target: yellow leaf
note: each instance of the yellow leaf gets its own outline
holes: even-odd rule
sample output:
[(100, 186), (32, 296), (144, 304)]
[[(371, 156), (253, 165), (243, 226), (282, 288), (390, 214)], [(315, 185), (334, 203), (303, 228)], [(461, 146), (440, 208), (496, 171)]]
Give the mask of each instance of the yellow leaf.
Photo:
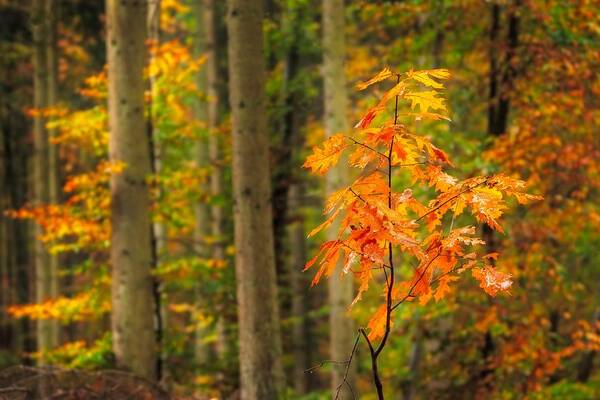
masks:
[(387, 79), (393, 76), (393, 72), (387, 67), (385, 67), (385, 68), (372, 78), (365, 82), (358, 83), (355, 87), (359, 90), (363, 90), (370, 86), (371, 85)]
[(439, 93), (432, 90), (433, 91), (413, 92), (408, 93), (404, 96), (411, 101), (411, 107), (414, 112), (418, 105), (420, 112), (425, 113), (430, 109), (433, 110), (438, 110), (447, 111), (446, 107), (444, 104), (444, 98), (438, 97)]
[(437, 82), (429, 77), (427, 71), (418, 71), (412, 72), (412, 71), (407, 74), (409, 78), (410, 78), (419, 82), (425, 85), (436, 89), (440, 89), (444, 86), (438, 82)]

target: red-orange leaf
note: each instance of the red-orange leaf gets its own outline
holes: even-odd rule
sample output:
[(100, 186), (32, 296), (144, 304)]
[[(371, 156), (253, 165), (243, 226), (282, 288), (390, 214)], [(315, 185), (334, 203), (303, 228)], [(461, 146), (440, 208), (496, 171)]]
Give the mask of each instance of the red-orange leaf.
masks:
[(367, 326), (369, 330), (368, 338), (372, 341), (383, 336), (385, 331), (387, 310), (386, 305), (381, 305), (378, 309), (373, 315), (369, 321)]

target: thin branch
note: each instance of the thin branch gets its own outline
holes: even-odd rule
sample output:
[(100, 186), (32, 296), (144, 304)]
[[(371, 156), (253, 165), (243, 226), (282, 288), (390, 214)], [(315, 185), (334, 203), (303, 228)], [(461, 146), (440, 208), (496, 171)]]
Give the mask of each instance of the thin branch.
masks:
[[(366, 254), (365, 253), (355, 249), (347, 244), (343, 241), (340, 241), (342, 245), (343, 246), (349, 249), (353, 252), (362, 256), (366, 258), (368, 258), (374, 263), (376, 262), (374, 261), (373, 261), (371, 257), (370, 257)], [(381, 263), (382, 267), (388, 268), (392, 268), (391, 267), (384, 263)]]
[(371, 342), (366, 333), (366, 331), (364, 328), (360, 328), (359, 331), (364, 337), (367, 344), (369, 348), (371, 355), (373, 355), (375, 351)]
[(337, 364), (344, 365), (348, 364), (348, 360), (344, 361), (327, 360), (323, 360), (318, 364), (305, 370), (304, 371), (305, 374), (311, 374), (323, 367), (327, 364)]
[(416, 221), (417, 222), (419, 221), (430, 214), (436, 211), (442, 207), (446, 204), (450, 202), (464, 194), (480, 186), (488, 181), (487, 177), (485, 180), (475, 185), (468, 187), (437, 206), (431, 209), (427, 212), (419, 217)]
[(339, 398), (340, 391), (344, 384), (348, 385), (350, 389), (353, 396), (354, 398), (354, 391), (351, 386), (348, 380), (348, 376), (350, 367), (352, 362), (352, 360), (356, 351), (357, 347), (360, 337), (360, 333), (358, 333), (355, 340), (353, 347), (346, 365), (346, 367), (342, 381), (338, 386), (336, 390), (335, 400)]
[(415, 288), (420, 282), (425, 275), (429, 268), (436, 259), (440, 256), (441, 252), (438, 252), (428, 263), (423, 271), (417, 280), (411, 287), (406, 295), (396, 304), (392, 307), (392, 311), (394, 310), (410, 297), (414, 297), (412, 294), (412, 292)]
[(397, 164), (392, 166), (398, 167), (402, 167), (413, 166), (420, 165), (431, 164), (431, 162), (427, 161), (423, 161), (425, 162), (419, 162), (403, 164)]
[(369, 204), (360, 194), (356, 193), (352, 187), (350, 187), (347, 189), (359, 199), (363, 201), (365, 204), (369, 205)]
[(350, 140), (355, 144), (366, 148), (370, 150), (387, 159), (389, 159), (389, 157), (383, 153), (382, 153), (376, 149), (370, 146), (356, 140), (349, 136), (345, 135), (346, 138)]

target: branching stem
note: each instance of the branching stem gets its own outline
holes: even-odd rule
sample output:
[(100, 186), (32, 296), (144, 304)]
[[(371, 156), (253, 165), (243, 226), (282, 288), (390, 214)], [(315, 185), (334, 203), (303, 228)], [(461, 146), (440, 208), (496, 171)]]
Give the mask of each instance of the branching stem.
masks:
[[(374, 348), (365, 331), (361, 329), (361, 332), (365, 338), (369, 347), (370, 352), (373, 378), (379, 400), (384, 400), (383, 386), (378, 371), (378, 358), (385, 346), (391, 329), (391, 315), (393, 311), (392, 298), (394, 285), (395, 273), (393, 251), (393, 246), (390, 241), (388, 244), (388, 254), (389, 274), (384, 270), (387, 288), (386, 297), (386, 321), (384, 334), (378, 346)], [(387, 177), (388, 179), (388, 207), (392, 209), (392, 155), (394, 144), (394, 137), (392, 137), (387, 155), (388, 165)], [(395, 96), (394, 126), (398, 120), (398, 108), (399, 96)], [(397, 74), (397, 83), (400, 83), (400, 74)]]

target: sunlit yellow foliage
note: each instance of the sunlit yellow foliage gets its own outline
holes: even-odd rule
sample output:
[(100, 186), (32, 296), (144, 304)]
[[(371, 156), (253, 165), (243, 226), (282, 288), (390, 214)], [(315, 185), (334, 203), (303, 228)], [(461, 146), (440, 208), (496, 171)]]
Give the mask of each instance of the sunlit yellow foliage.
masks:
[(9, 307), (8, 311), (14, 318), (21, 318), (25, 317), (37, 320), (45, 320), (52, 319), (67, 323), (68, 322), (98, 319), (103, 315), (110, 312), (111, 306), (110, 299), (107, 292), (96, 288), (78, 294), (72, 297), (59, 297), (55, 299), (49, 299), (41, 303), (15, 306)]
[(186, 3), (188, 2), (181, 0), (161, 0), (160, 14), (160, 24), (163, 31), (170, 33), (174, 33), (182, 28), (182, 23), (181, 16), (184, 15), (189, 14), (190, 8)]

